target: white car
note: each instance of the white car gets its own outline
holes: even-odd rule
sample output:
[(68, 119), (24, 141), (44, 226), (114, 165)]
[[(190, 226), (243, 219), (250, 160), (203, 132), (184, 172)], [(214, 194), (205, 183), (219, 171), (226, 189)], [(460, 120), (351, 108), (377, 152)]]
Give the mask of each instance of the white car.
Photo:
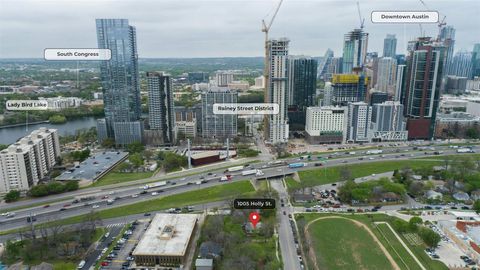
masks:
[(139, 197), (138, 196), (138, 194), (134, 194), (130, 197), (135, 198)]
[(158, 195), (158, 192), (152, 192), (151, 195), (154, 196)]
[(93, 205), (92, 208), (95, 209), (100, 207), (100, 206), (96, 204), (97, 205)]

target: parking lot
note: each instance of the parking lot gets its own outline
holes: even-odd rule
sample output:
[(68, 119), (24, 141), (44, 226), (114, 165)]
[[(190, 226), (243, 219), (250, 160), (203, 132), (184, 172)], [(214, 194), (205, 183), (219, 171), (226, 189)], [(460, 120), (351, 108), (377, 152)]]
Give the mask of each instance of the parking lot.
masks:
[(129, 267), (133, 261), (132, 253), (138, 242), (141, 236), (150, 223), (150, 219), (144, 220), (136, 221), (131, 224), (126, 226), (124, 233), (120, 236), (118, 240), (112, 242), (110, 247), (113, 248), (101, 262), (101, 269), (129, 269)]

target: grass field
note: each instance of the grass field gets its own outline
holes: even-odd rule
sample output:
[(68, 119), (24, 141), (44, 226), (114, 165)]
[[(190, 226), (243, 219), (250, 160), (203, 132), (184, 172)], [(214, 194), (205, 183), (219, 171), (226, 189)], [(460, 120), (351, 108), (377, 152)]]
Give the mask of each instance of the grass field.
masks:
[(312, 239), (312, 246), (315, 252), (319, 269), (389, 269), (391, 264), (384, 255), (377, 244), (365, 229), (360, 228), (351, 221), (343, 219), (324, 219), (312, 223), (309, 228), (309, 232)]
[(108, 185), (121, 183), (126, 182), (143, 179), (153, 176), (154, 172), (141, 172), (125, 173), (121, 172), (111, 171), (104, 176), (99, 179), (94, 183), (91, 186), (95, 187)]
[[(167, 209), (174, 207), (179, 207), (223, 200), (249, 193), (255, 190), (249, 181), (239, 181), (236, 182), (190, 191), (179, 194), (173, 195), (136, 203), (98, 211), (100, 218), (105, 219), (136, 214)], [(53, 222), (50, 224), (73, 224), (81, 222), (84, 219), (85, 215), (81, 215)], [(19, 230), (1, 231), (0, 235), (17, 232)]]
[[(390, 234), (384, 227), (380, 227), (380, 228), (384, 234), (380, 232), (374, 222), (389, 222), (390, 224), (397, 218), (381, 214), (321, 214), (316, 213), (312, 214), (306, 214), (296, 215), (297, 224), (305, 224), (319, 217), (328, 216), (336, 216), (341, 215), (341, 216), (359, 221), (370, 227), (372, 231), (397, 263), (401, 269), (407, 269), (405, 265), (394, 252), (393, 247), (400, 255), (404, 262), (408, 265), (409, 269), (419, 269), (419, 267), (413, 259), (406, 251), (401, 244), (396, 238), (390, 230)], [(426, 247), (424, 244), (420, 245), (411, 245), (400, 233), (399, 235), (403, 241), (427, 270), (447, 270), (448, 268), (441, 261), (433, 260), (423, 251)], [(345, 233), (352, 234), (361, 233), (362, 229), (358, 227), (352, 227), (352, 231)], [(340, 235), (336, 233), (331, 233), (332, 237)], [(322, 220), (313, 224), (322, 223), (327, 220)], [(349, 269), (359, 269), (354, 266)], [(391, 244), (389, 244), (385, 238), (386, 237)], [(327, 268), (330, 269), (340, 269), (338, 268)]]
[(387, 249), (391, 255), (402, 269), (411, 270), (421, 270), (421, 268), (414, 259), (407, 251), (398, 240), (396, 236), (394, 235), (392, 231), (387, 225), (383, 223), (384, 224), (377, 224), (376, 229), (382, 237), (378, 239), (383, 239), (382, 243)]
[(457, 155), (442, 155), (430, 157), (423, 157), (419, 159), (423, 159), (438, 160), (444, 161), (443, 160), (447, 159), (446, 158), (455, 160), (456, 158), (461, 157), (467, 157), (476, 158), (480, 158), (480, 154), (476, 153), (472, 154), (464, 153), (466, 154)]
[(298, 172), (301, 181), (304, 181), (306, 186), (313, 186), (332, 183), (340, 181), (340, 172), (342, 167), (347, 167), (350, 171), (353, 178), (364, 177), (373, 174), (382, 173), (395, 170), (396, 169), (401, 169), (408, 166), (412, 169), (421, 168), (427, 166), (429, 167), (441, 164), (441, 161), (419, 160), (400, 160), (396, 161), (382, 161), (348, 165), (341, 165), (327, 168), (326, 170), (323, 168)]

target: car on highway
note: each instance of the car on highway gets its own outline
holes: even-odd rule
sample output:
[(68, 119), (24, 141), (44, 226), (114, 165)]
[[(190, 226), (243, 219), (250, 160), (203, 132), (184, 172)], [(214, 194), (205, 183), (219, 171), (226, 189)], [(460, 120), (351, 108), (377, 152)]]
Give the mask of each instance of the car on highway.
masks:
[(98, 204), (96, 204), (91, 207), (94, 209), (96, 209), (100, 207)]
[(134, 194), (130, 197), (135, 198), (139, 197), (138, 196), (138, 194)]
[(63, 207), (68, 207), (72, 205), (70, 204), (67, 204), (63, 205)]
[(67, 209), (63, 207), (59, 209), (59, 211), (63, 211), (67, 210)]
[(46, 205), (44, 205), (43, 208), (47, 208), (51, 206), (48, 204)]
[(154, 196), (158, 195), (158, 192), (152, 192), (151, 195)]
[(144, 216), (151, 216), (151, 213), (144, 213)]

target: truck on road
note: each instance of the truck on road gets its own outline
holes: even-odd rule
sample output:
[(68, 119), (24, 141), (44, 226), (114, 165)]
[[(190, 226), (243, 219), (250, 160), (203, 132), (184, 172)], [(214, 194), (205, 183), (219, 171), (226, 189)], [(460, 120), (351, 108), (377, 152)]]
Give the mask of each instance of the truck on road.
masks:
[(148, 184), (147, 184), (142, 188), (145, 190), (152, 188), (164, 186), (167, 184), (166, 181), (163, 181), (154, 183)]
[(252, 175), (255, 174), (257, 176), (262, 176), (264, 174), (261, 170), (255, 169), (251, 170), (246, 170), (242, 171), (242, 176)]
[(383, 153), (383, 150), (369, 150), (365, 153), (369, 155), (379, 154)]
[(243, 170), (244, 166), (234, 166), (236, 167), (231, 167), (224, 171), (227, 172), (235, 172)]
[(220, 182), (223, 182), (228, 181), (232, 179), (232, 176), (230, 175), (225, 175), (220, 178)]
[(304, 167), (308, 165), (307, 163), (292, 163), (287, 166), (290, 168), (299, 168)]
[(457, 148), (457, 153), (474, 153), (474, 151), (472, 149), (468, 148), (459, 148), (458, 150)]

